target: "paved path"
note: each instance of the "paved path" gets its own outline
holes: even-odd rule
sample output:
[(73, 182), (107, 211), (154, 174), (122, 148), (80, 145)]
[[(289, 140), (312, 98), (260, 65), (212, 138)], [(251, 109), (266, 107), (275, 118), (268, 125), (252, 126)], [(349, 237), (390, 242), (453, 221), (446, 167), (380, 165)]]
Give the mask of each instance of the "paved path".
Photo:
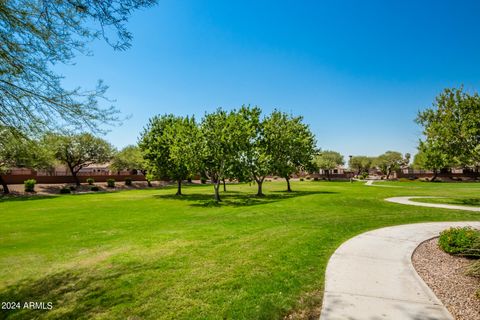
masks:
[(367, 180), (365, 184), (367, 186), (383, 187), (394, 188), (403, 188), (403, 186), (386, 185), (384, 184), (374, 184), (375, 181), (379, 181), (377, 180)]
[(450, 209), (472, 211), (480, 212), (480, 207), (473, 207), (458, 205), (441, 204), (431, 203), (426, 203), (411, 201), (410, 199), (432, 198), (436, 198), (435, 197), (427, 196), (411, 196), (409, 197), (394, 197), (385, 199), (385, 200), (390, 202), (408, 205), (420, 206), (425, 207), (430, 207), (448, 209)]
[(411, 256), (416, 247), (422, 242), (438, 235), (442, 230), (454, 226), (472, 226), (480, 229), (480, 222), (440, 222), (403, 225), (379, 229), (364, 233), (348, 240), (337, 249), (330, 259), (326, 271), (326, 278), (321, 320), (377, 320), (381, 319), (396, 320), (452, 320), (453, 318), (434, 294), (418, 275), (414, 269), (411, 260)]

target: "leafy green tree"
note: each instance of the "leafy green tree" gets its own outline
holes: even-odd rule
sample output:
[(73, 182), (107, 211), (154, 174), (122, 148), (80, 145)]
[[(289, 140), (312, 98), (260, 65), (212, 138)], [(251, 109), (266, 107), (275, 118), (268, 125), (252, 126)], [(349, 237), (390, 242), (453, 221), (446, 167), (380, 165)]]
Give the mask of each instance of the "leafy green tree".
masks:
[[(430, 166), (437, 166), (445, 162), (441, 159), (448, 158), (453, 159), (463, 166), (473, 166), (478, 167), (480, 163), (480, 96), (475, 92), (472, 94), (464, 91), (463, 88), (453, 88), (451, 89), (446, 89), (436, 97), (435, 101), (432, 107), (420, 112), (416, 120), (423, 128), (423, 133), (425, 137), (425, 142), (421, 147), (422, 150), (427, 151), (430, 156), (436, 159)], [(440, 157), (438, 153), (443, 153), (446, 155)]]
[(232, 112), (231, 117), (234, 117), (239, 128), (241, 129), (236, 136), (236, 141), (238, 141), (238, 148), (239, 156), (232, 159), (243, 159), (243, 166), (246, 170), (246, 173), (251, 181), (255, 181), (257, 185), (257, 196), (264, 196), (262, 187), (266, 176), (273, 172), (273, 158), (269, 150), (271, 146), (270, 142), (267, 136), (268, 124), (266, 121), (261, 122), (260, 118), (261, 114), (261, 109), (257, 107), (252, 108), (243, 106), (238, 112)]
[(130, 46), (131, 34), (126, 30), (125, 25), (130, 15), (134, 10), (155, 4), (156, 0), (107, 0), (101, 1), (89, 0), (42, 1), (32, 0), (17, 0), (13, 1), (0, 1), (0, 125), (13, 128), (25, 132), (45, 131), (67, 127), (75, 129), (87, 128), (98, 132), (99, 124), (118, 122), (117, 109), (100, 107), (100, 101), (104, 100), (107, 87), (100, 81), (95, 89), (90, 90), (74, 89), (65, 89), (62, 85), (62, 76), (51, 69), (54, 65), (71, 63), (77, 53), (90, 54), (87, 46), (92, 40), (103, 38), (115, 49), (124, 50)]
[(244, 139), (245, 135), (244, 126), (237, 123), (239, 119), (236, 110), (228, 112), (218, 108), (216, 111), (205, 115), (201, 122), (200, 129), (201, 142), (198, 154), (201, 160), (201, 172), (212, 181), (214, 188), (216, 202), (221, 201), (219, 191), (220, 184), (222, 180), (228, 177), (232, 163), (237, 163), (239, 159), (242, 150), (244, 150), (246, 142)]
[(339, 153), (335, 151), (330, 151), (326, 150), (317, 154), (314, 159), (315, 164), (319, 169), (323, 169), (326, 173), (328, 181), (329, 179), (330, 181), (330, 171), (336, 169), (337, 167), (345, 164), (343, 156)]
[(356, 174), (367, 173), (372, 166), (372, 165), (374, 158), (365, 156), (353, 156), (350, 158), (349, 165), (350, 169), (355, 170)]
[(415, 155), (413, 164), (415, 168), (421, 169), (432, 170), (434, 174), (431, 181), (435, 181), (440, 171), (452, 165), (454, 160), (439, 146), (434, 144), (430, 141), (427, 140), (426, 142), (420, 142), (419, 148), (419, 152)]
[(80, 185), (80, 181), (78, 177), (78, 172), (83, 168), (93, 164), (102, 164), (110, 161), (114, 153), (114, 148), (105, 140), (88, 133), (83, 133), (79, 134), (70, 134), (66, 135), (48, 134), (43, 138), (43, 142), (51, 151), (54, 157), (60, 162), (66, 165), (75, 180), (76, 185)]
[(307, 125), (303, 123), (303, 117), (295, 117), (279, 111), (275, 109), (262, 123), (262, 142), (265, 146), (265, 153), (268, 158), (270, 163), (264, 172), (274, 173), (284, 178), (287, 183), (287, 191), (291, 193), (290, 179), (291, 175), (297, 172), (308, 169), (315, 153), (315, 148), (316, 142), (313, 134)]
[(392, 151), (388, 151), (374, 159), (373, 164), (376, 167), (385, 175), (388, 180), (390, 176), (394, 171), (401, 169), (400, 168), (408, 163), (410, 155), (404, 158), (400, 152)]
[(144, 175), (146, 175), (146, 164), (139, 146), (129, 145), (124, 148), (115, 154), (111, 162), (110, 167), (111, 171), (132, 170), (136, 170), (140, 171)]
[(17, 167), (25, 167), (31, 169), (46, 169), (52, 167), (54, 161), (49, 154), (38, 141), (29, 139), (16, 130), (10, 128), (0, 127), (0, 135), (3, 139), (0, 139), (0, 183), (2, 186), (4, 194), (8, 194), (9, 190), (8, 185), (1, 175), (5, 173), (10, 169)]
[(170, 115), (157, 116), (152, 118), (142, 134), (139, 145), (142, 152), (147, 163), (148, 171), (158, 177), (168, 177), (173, 180), (177, 181), (177, 191), (176, 195), (182, 195), (182, 181), (192, 176), (198, 170), (198, 153), (199, 133), (197, 125), (193, 117), (179, 117), (169, 114)]

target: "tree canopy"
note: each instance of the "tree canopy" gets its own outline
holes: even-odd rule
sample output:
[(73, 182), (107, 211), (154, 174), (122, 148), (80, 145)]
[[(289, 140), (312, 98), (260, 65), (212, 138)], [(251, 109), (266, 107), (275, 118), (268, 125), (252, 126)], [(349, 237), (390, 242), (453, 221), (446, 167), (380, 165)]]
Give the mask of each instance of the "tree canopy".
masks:
[(178, 186), (177, 191), (177, 195), (182, 195), (181, 188), (182, 180), (189, 178), (198, 171), (198, 152), (199, 134), (197, 125), (193, 117), (180, 117), (170, 114), (152, 118), (142, 134), (139, 145), (146, 161), (149, 172), (158, 177), (168, 177), (176, 181)]
[(137, 170), (144, 174), (145, 176), (146, 172), (146, 164), (141, 151), (139, 147), (134, 145), (130, 145), (125, 147), (114, 155), (110, 164), (110, 168), (112, 171), (131, 170)]
[(385, 176), (386, 174), (386, 179), (389, 179), (390, 175), (395, 171), (400, 169), (403, 165), (407, 165), (410, 159), (410, 155), (407, 153), (405, 159), (400, 152), (394, 151), (388, 151), (379, 156), (373, 160), (373, 165), (379, 169)]
[(315, 165), (320, 169), (324, 169), (329, 180), (330, 178), (330, 171), (336, 169), (337, 167), (345, 164), (344, 159), (344, 158), (339, 152), (326, 150), (320, 152), (315, 156), (314, 161)]
[(353, 170), (358, 174), (368, 172), (372, 165), (374, 158), (366, 156), (352, 156), (349, 161), (349, 167)]
[(266, 148), (265, 153), (271, 157), (271, 173), (276, 174), (285, 179), (287, 183), (287, 191), (291, 192), (290, 179), (291, 175), (297, 172), (308, 169), (315, 153), (316, 147), (316, 141), (314, 136), (309, 127), (303, 121), (303, 117), (299, 116), (293, 116), (286, 113), (275, 110), (263, 120), (263, 132)]
[(24, 135), (16, 129), (0, 127), (0, 135), (3, 139), (0, 139), (0, 184), (2, 185), (4, 194), (9, 194), (9, 189), (7, 183), (2, 179), (1, 175), (10, 169), (16, 167), (25, 167), (31, 169), (46, 169), (53, 166), (53, 160), (43, 145), (36, 141), (24, 136)]
[(423, 128), (423, 132), (425, 140), (421, 142), (419, 148), (425, 155), (429, 159), (426, 166), (432, 168), (439, 169), (439, 166), (447, 165), (455, 162), (462, 166), (476, 167), (480, 166), (480, 97), (477, 92), (471, 93), (465, 92), (463, 88), (453, 88), (451, 89), (446, 89), (436, 97), (432, 107), (420, 112), (416, 120)]
[(104, 164), (110, 161), (114, 153), (114, 149), (108, 142), (101, 138), (96, 137), (89, 133), (82, 133), (80, 134), (59, 135), (57, 134), (47, 134), (43, 139), (43, 144), (47, 146), (57, 160), (66, 165), (75, 180), (77, 185), (81, 185), (77, 175), (79, 171), (83, 168), (93, 164)]
[(132, 37), (125, 26), (129, 16), (134, 10), (155, 4), (156, 0), (107, 0), (103, 1), (87, 0), (46, 1), (26, 0), (0, 1), (0, 125), (28, 133), (62, 129), (88, 129), (94, 131), (101, 131), (99, 124), (118, 122), (117, 110), (113, 107), (103, 107), (101, 101), (106, 100), (105, 95), (107, 88), (100, 80), (96, 88), (85, 90), (78, 88), (65, 89), (61, 84), (62, 76), (52, 70), (52, 65), (70, 63), (77, 53), (89, 54), (87, 44), (94, 39), (104, 38), (113, 48), (120, 50), (128, 48)]

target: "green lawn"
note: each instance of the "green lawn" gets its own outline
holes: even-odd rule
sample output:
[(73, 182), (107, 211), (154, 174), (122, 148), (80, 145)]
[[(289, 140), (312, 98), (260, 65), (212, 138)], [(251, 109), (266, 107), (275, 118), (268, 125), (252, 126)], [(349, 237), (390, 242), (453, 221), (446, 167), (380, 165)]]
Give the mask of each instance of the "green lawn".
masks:
[(51, 301), (55, 305), (52, 311), (23, 310), (0, 314), (0, 318), (23, 319), (27, 318), (142, 319), (270, 319), (281, 318), (290, 313), (304, 314), (315, 313), (321, 303), (325, 267), (331, 254), (343, 241), (365, 231), (389, 225), (429, 221), (480, 220), (480, 213), (409, 206), (385, 202), (384, 197), (424, 195), (473, 198), (479, 196), (480, 184), (417, 183), (413, 182), (385, 183), (394, 187), (367, 187), (362, 183), (305, 181), (292, 183), (294, 193), (286, 194), (284, 182), (265, 182), (266, 198), (253, 198), (257, 187), (246, 185), (231, 185), (223, 196), (224, 202), (218, 206), (212, 201), (213, 186), (208, 185), (184, 187), (184, 197), (174, 197), (174, 188), (129, 191), (0, 201), (0, 301)]
[(416, 202), (431, 203), (441, 204), (462, 205), (467, 206), (480, 207), (480, 198), (478, 197), (447, 197), (443, 198), (423, 198), (411, 199), (411, 200)]

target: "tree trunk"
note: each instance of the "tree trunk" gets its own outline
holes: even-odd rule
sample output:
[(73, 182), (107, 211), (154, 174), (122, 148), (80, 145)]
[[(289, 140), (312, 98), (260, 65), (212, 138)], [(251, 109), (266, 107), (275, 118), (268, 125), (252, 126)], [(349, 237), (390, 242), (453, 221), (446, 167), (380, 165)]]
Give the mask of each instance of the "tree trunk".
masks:
[(390, 176), (391, 172), (392, 171), (387, 171), (386, 180), (388, 180)]
[(182, 185), (182, 180), (180, 179), (178, 180), (177, 181), (177, 191), (176, 195), (178, 196), (182, 195), (181, 187)]
[(223, 191), (226, 192), (227, 191), (226, 188), (226, 183), (225, 178), (222, 179), (223, 183)]
[(80, 186), (80, 181), (77, 175), (77, 173), (72, 171), (72, 175), (74, 178), (76, 185), (76, 186)]
[(330, 170), (326, 170), (327, 180), (328, 181), (330, 181)]
[(433, 170), (434, 175), (433, 176), (431, 180), (430, 181), (432, 182), (436, 180), (434, 179), (436, 179), (438, 174), (437, 170)]
[(262, 191), (262, 187), (264, 179), (265, 178), (261, 178), (261, 179), (256, 180), (258, 187), (257, 195), (255, 196), (261, 197), (265, 196), (264, 195)]
[(220, 195), (219, 196), (220, 181), (218, 178), (214, 183), (215, 199), (216, 202), (221, 202)]
[(0, 184), (2, 185), (3, 189), (3, 193), (5, 194), (9, 194), (10, 192), (8, 186), (6, 182), (2, 177), (0, 174)]
[(287, 176), (285, 177), (287, 184), (287, 192), (292, 192), (290, 183), (290, 179), (289, 176)]

